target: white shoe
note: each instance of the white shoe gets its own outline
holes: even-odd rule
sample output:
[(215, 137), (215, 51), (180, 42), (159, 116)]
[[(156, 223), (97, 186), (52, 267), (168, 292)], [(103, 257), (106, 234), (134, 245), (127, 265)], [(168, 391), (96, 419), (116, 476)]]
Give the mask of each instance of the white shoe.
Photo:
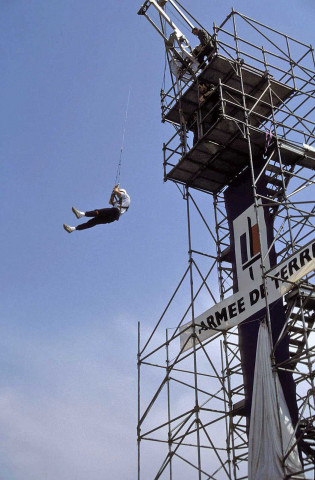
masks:
[(72, 210), (74, 214), (75, 214), (78, 219), (85, 215), (84, 212), (79, 211), (79, 210), (74, 207), (72, 207)]
[(71, 233), (75, 230), (77, 229), (74, 227), (69, 226), (65, 224), (63, 224), (63, 228), (69, 233)]

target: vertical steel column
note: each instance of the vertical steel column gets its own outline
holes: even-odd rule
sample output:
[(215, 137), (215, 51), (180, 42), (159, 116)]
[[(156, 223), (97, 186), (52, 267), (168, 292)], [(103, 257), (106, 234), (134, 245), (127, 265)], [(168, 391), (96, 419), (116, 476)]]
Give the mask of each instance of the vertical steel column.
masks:
[[(307, 351), (310, 351), (309, 343), (308, 341), (308, 337), (306, 333), (307, 331), (307, 325), (305, 319), (303, 302), (302, 299), (300, 285), (298, 289), (299, 301), (299, 305), (303, 327), (303, 331), (305, 346)], [(313, 367), (312, 362), (309, 356), (307, 358), (307, 362), (309, 373), (309, 377), (313, 392), (313, 397), (314, 407), (315, 409), (315, 387), (314, 378)]]
[(137, 441), (138, 453), (137, 451), (138, 459), (138, 480), (140, 480), (141, 457), (140, 454), (141, 454), (140, 445), (141, 440), (140, 436), (141, 432), (140, 421), (141, 410), (140, 399), (140, 369), (141, 365), (140, 354), (141, 356), (140, 349), (140, 322), (138, 322), (138, 348), (137, 361), (138, 379), (137, 386), (138, 386), (137, 390), (138, 396), (138, 418), (137, 437)]
[(199, 480), (201, 480), (201, 458), (200, 435), (200, 425), (199, 410), (198, 389), (197, 366), (196, 338), (195, 314), (194, 313), (194, 297), (193, 276), (193, 272), (192, 268), (193, 266), (192, 251), (191, 232), (190, 215), (189, 200), (190, 196), (189, 189), (186, 185), (185, 190), (186, 194), (187, 214), (188, 240), (188, 244), (189, 248), (188, 252), (189, 258), (190, 286), (191, 309), (191, 313), (193, 330), (193, 353), (194, 377), (195, 399), (195, 419), (196, 425), (197, 447), (198, 471), (198, 476)]
[[(172, 445), (171, 418), (171, 412), (170, 391), (170, 380), (168, 375), (167, 380), (167, 398), (168, 420), (168, 436), (169, 458), (170, 456), (169, 465), (169, 479), (172, 480), (173, 477), (172, 472)], [(166, 346), (165, 344), (166, 352), (166, 361), (167, 371), (169, 374), (169, 348), (168, 331), (166, 328)]]
[[(232, 417), (228, 414), (232, 409), (232, 405), (230, 391), (230, 380), (228, 372), (228, 362), (226, 344), (226, 333), (224, 333), (224, 340), (220, 342), (222, 373), (223, 388), (224, 406), (226, 414), (225, 422), (226, 428), (226, 436), (227, 458), (229, 472), (230, 479), (232, 474), (231, 471), (231, 442), (232, 444), (232, 452), (234, 452), (234, 442), (233, 435), (231, 435), (232, 427), (231, 425), (232, 421)], [(225, 361), (224, 363), (223, 351), (225, 355)], [(226, 382), (227, 384), (227, 393), (226, 393)], [(234, 468), (235, 470), (235, 462), (233, 462)], [(226, 408), (228, 403), (228, 409)], [(228, 399), (225, 398), (228, 397)]]
[(218, 266), (217, 264), (218, 277), (220, 293), (220, 300), (224, 300), (223, 281), (222, 268), (221, 263), (222, 265), (221, 257), (222, 253), (220, 244), (219, 229), (218, 214), (217, 210), (218, 206), (218, 201), (216, 193), (213, 197), (213, 202), (215, 219), (215, 223), (216, 227), (215, 226), (216, 234), (216, 244), (217, 256), (217, 260)]

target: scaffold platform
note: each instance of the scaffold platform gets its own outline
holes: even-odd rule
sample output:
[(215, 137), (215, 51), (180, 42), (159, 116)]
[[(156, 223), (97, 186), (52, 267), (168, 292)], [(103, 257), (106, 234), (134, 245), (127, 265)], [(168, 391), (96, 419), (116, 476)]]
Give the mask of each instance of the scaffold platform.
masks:
[[(242, 84), (246, 101), (246, 106), (249, 110), (256, 104), (253, 111), (255, 114), (255, 127), (266, 121), (264, 117), (269, 117), (274, 109), (281, 105), (284, 102), (294, 93), (294, 88), (276, 80), (267, 72), (255, 68), (240, 61), (229, 59), (216, 53), (210, 60), (205, 68), (192, 83), (187, 90), (182, 92), (180, 98), (173, 98), (165, 108), (163, 114), (163, 119), (170, 122), (180, 124), (180, 108), (184, 115), (188, 117), (194, 113), (198, 107), (198, 84), (205, 82), (209, 84), (217, 85), (221, 84), (225, 94), (223, 99), (227, 101), (225, 114), (234, 116), (236, 108), (243, 108), (242, 98)], [(269, 81), (272, 93), (272, 104), (270, 96)]]
[[(294, 93), (294, 88), (276, 80), (269, 74), (238, 61), (229, 60), (221, 55), (215, 55), (206, 67), (179, 98), (171, 98), (166, 94), (162, 115), (163, 120), (175, 124), (185, 121), (192, 117), (199, 107), (198, 85), (203, 82), (217, 86), (218, 92), (208, 98), (204, 108), (211, 112), (205, 122), (206, 127), (201, 138), (184, 155), (175, 157), (171, 148), (169, 157), (165, 156), (165, 180), (169, 179), (191, 187), (212, 193), (218, 193), (250, 164), (250, 154), (254, 161), (262, 158), (266, 144), (266, 133), (264, 129), (273, 111), (280, 108)], [(315, 170), (315, 150), (310, 150), (278, 136), (279, 150), (282, 163), (286, 165), (298, 165)], [(248, 135), (250, 135), (250, 153), (249, 148)], [(222, 106), (218, 114), (218, 104)], [(245, 130), (247, 125), (250, 133)], [(170, 99), (169, 105), (165, 103)]]
[[(248, 144), (247, 139), (241, 136), (236, 136), (239, 131), (237, 126), (233, 120), (221, 118), (187, 154), (182, 157), (179, 161), (166, 175), (166, 179), (180, 182), (194, 188), (213, 193), (218, 193), (234, 179), (245, 167), (249, 165)], [(279, 143), (279, 150), (281, 154), (281, 161), (286, 165), (300, 165), (315, 170), (315, 152), (308, 150), (285, 141), (281, 140)], [(262, 158), (265, 145), (265, 137), (264, 132), (257, 130), (251, 130), (251, 144), (252, 154), (254, 159)], [(220, 143), (210, 140), (215, 137)]]

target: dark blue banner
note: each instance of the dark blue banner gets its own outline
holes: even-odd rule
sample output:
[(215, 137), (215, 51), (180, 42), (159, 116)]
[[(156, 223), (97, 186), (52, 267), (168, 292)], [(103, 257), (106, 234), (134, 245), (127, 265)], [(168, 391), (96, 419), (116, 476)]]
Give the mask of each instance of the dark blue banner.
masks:
[[(230, 186), (225, 192), (225, 203), (230, 233), (233, 276), (233, 285), (234, 293), (244, 289), (248, 285), (249, 290), (252, 282), (259, 282), (261, 286), (260, 293), (261, 297), (265, 296), (261, 272), (261, 251), (267, 252), (274, 238), (273, 233), (273, 218), (268, 208), (263, 206), (265, 202), (258, 200), (258, 219), (254, 204), (253, 183), (251, 171), (248, 167)], [(239, 344), (244, 381), (245, 395), (245, 415), (250, 418), (257, 340), (260, 321), (266, 318), (266, 309), (265, 307), (245, 320), (239, 327)], [(292, 374), (288, 372), (279, 371), (279, 377), (294, 426), (297, 422), (298, 414), (295, 383)], [(286, 320), (282, 298), (272, 303), (269, 307), (273, 340), (274, 344), (278, 339)], [(275, 353), (276, 364), (289, 360), (289, 338), (287, 334), (279, 344)], [(267, 197), (267, 179), (263, 174), (257, 185), (257, 193)], [(264, 262), (267, 269), (276, 265), (276, 255), (274, 247)], [(257, 170), (262, 166), (257, 165)]]

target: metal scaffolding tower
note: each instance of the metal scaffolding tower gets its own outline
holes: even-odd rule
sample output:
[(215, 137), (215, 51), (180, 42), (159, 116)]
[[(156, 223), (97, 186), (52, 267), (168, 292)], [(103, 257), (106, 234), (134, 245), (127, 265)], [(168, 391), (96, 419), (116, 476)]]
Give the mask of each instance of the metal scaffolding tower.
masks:
[[(162, 122), (173, 126), (173, 135), (163, 144), (164, 178), (176, 184), (186, 204), (187, 220), (188, 266), (150, 334), (144, 339), (139, 325), (138, 360), (138, 479), (247, 479), (248, 446), (243, 377), (237, 327), (216, 331), (205, 340), (199, 341), (200, 325), (196, 319), (205, 310), (232, 295), (234, 277), (232, 265), (231, 236), (224, 195), (228, 187), (247, 169), (251, 174), (251, 187), (259, 229), (259, 210), (267, 209), (273, 220), (273, 243), (279, 265), (314, 240), (314, 210), (315, 124), (312, 120), (315, 93), (315, 64), (313, 48), (233, 10), (219, 27), (214, 24), (212, 32), (213, 50), (206, 64), (200, 68), (188, 39), (195, 39), (191, 33), (192, 27), (204, 28), (175, 0), (147, 0), (137, 13), (146, 17), (164, 41), (168, 74), (161, 96)], [(300, 451), (305, 479), (314, 479), (315, 417), (315, 387), (314, 383), (315, 337), (314, 331), (315, 309), (314, 272), (307, 272), (303, 277), (289, 282), (291, 286), (282, 297), (287, 319), (273, 349), (287, 333), (290, 339), (290, 358), (281, 363), (273, 363), (273, 370), (292, 372), (296, 386), (299, 416), (296, 443), (308, 447)], [(260, 267), (262, 284), (266, 286), (276, 276), (262, 255)], [(150, 477), (142, 475), (142, 459), (149, 454), (152, 465)], [(207, 101), (202, 96), (200, 86), (203, 82), (209, 87)], [(262, 194), (257, 185), (263, 179), (268, 187)], [(270, 300), (266, 294), (266, 317), (270, 316)], [(185, 34), (175, 25), (173, 19), (179, 19)], [(188, 330), (186, 343), (180, 340), (184, 330)]]

